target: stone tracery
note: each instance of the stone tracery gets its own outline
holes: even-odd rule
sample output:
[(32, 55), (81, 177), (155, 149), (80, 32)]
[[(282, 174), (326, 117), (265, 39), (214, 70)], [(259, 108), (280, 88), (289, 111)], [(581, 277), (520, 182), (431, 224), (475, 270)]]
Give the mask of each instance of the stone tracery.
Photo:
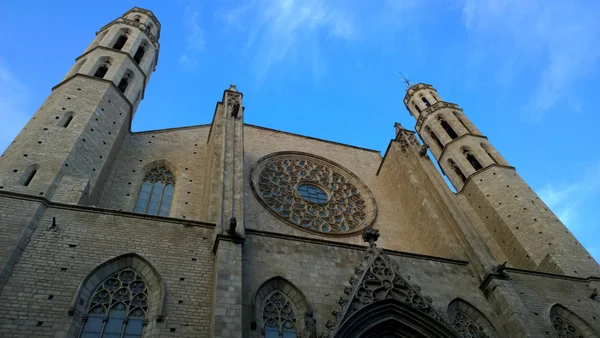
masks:
[[(317, 157), (295, 154), (285, 155), (280, 153), (262, 159), (253, 173), (253, 189), (260, 201), (272, 212), (286, 221), (304, 229), (326, 233), (337, 234), (353, 233), (363, 228), (375, 219), (375, 208), (373, 199), (367, 188), (356, 178), (342, 168)], [(318, 192), (318, 197), (310, 198), (305, 190), (308, 184), (312, 191)]]

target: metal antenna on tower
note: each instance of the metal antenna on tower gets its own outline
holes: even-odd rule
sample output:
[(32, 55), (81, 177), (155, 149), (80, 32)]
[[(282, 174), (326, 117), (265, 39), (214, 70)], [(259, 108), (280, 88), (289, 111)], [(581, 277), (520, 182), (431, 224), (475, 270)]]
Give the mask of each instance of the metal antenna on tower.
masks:
[(400, 72), (399, 72), (407, 86), (407, 89), (409, 89), (414, 85)]

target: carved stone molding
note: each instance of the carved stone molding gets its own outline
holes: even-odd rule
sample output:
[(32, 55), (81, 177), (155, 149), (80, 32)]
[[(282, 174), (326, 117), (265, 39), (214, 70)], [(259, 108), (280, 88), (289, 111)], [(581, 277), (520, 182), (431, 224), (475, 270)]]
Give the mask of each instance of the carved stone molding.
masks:
[(409, 282), (410, 276), (402, 274), (399, 265), (384, 253), (382, 249), (376, 247), (375, 242), (379, 236), (379, 232), (375, 229), (369, 229), (364, 230), (363, 238), (370, 246), (365, 253), (364, 259), (360, 267), (355, 269), (355, 275), (350, 278), (350, 286), (344, 288), (345, 297), (341, 297), (338, 302), (340, 310), (333, 310), (334, 321), (329, 320), (326, 325), (328, 331), (320, 337), (335, 337), (339, 330), (347, 323), (352, 322), (353, 315), (368, 306), (373, 306), (379, 302), (393, 300), (425, 316), (448, 332), (453, 337), (455, 332), (446, 319), (431, 305), (432, 301), (430, 297), (422, 295), (420, 287)]

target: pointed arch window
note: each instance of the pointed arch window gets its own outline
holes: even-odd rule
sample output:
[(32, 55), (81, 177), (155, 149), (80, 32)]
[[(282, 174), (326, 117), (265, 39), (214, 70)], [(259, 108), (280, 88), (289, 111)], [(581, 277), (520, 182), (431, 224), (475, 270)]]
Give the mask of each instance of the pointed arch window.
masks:
[(103, 78), (106, 74), (111, 65), (111, 59), (107, 58), (102, 60), (101, 60), (99, 64), (97, 69), (94, 74), (94, 77)]
[(436, 143), (440, 148), (441, 149), (445, 148), (444, 147), (442, 143), (437, 136), (430, 128), (428, 125), (426, 128), (426, 131), (430, 136)]
[(128, 39), (129, 32), (128, 30), (124, 30), (120, 32), (119, 36), (113, 45), (112, 49), (120, 50), (123, 48)]
[(586, 322), (576, 314), (559, 304), (555, 304), (550, 311), (550, 317), (555, 335), (560, 338), (581, 337), (600, 337), (600, 335)]
[(455, 162), (451, 159), (449, 159), (448, 162), (448, 164), (459, 178), (460, 178), (462, 183), (464, 183), (466, 182), (466, 178), (464, 174), (463, 174), (461, 170)]
[(297, 326), (296, 321), (297, 315), (292, 303), (280, 290), (274, 290), (264, 299), (262, 306), (262, 312), (264, 327), (264, 338), (297, 338)]
[(421, 98), (423, 102), (426, 106), (426, 107), (430, 107), (431, 105), (429, 101), (423, 96), (421, 96)]
[(465, 156), (474, 169), (477, 171), (483, 168), (479, 161), (476, 158), (469, 149), (465, 148), (463, 150), (464, 157)]
[(96, 288), (88, 305), (80, 338), (137, 338), (142, 336), (146, 316), (148, 308), (148, 290), (145, 281), (132, 269), (127, 268), (111, 275)]
[(141, 62), (143, 58), (148, 47), (148, 45), (145, 41), (141, 43), (136, 52), (133, 58), (135, 62), (139, 65)]
[(440, 117), (439, 120), (440, 125), (441, 125), (451, 139), (456, 139), (458, 136), (451, 126), (450, 126), (446, 120)]
[(164, 165), (161, 165), (149, 170), (145, 176), (140, 191), (134, 212), (162, 216), (168, 216), (169, 214), (175, 186), (175, 174)]
[(413, 101), (412, 103), (415, 110), (417, 110), (417, 112), (421, 113), (421, 110), (419, 106)]
[(460, 335), (460, 337), (469, 338), (496, 338), (497, 336), (494, 327), (484, 314), (467, 302), (461, 299), (454, 299), (448, 306), (448, 317), (452, 326)]
[(129, 85), (132, 81), (134, 77), (133, 73), (129, 70), (127, 70), (121, 79), (120, 83), (119, 81), (118, 89), (123, 93), (126, 91)]

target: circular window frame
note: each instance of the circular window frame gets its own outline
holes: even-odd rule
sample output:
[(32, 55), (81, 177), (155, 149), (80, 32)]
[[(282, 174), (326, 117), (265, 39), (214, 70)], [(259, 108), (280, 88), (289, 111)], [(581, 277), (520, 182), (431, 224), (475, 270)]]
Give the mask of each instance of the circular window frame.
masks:
[[(296, 184), (294, 186), (294, 190), (297, 195), (301, 198), (308, 203), (316, 205), (323, 205), (328, 203), (331, 199), (331, 192), (320, 184), (318, 183), (306, 180), (301, 180)], [(299, 191), (298, 188), (302, 185), (308, 185), (316, 187), (322, 191), (327, 197), (327, 201), (320, 203), (311, 201), (303, 196), (302, 195)]]
[[(295, 228), (308, 233), (334, 237), (349, 237), (361, 234), (364, 229), (372, 226), (377, 218), (377, 206), (373, 195), (365, 183), (353, 173), (344, 167), (328, 159), (313, 154), (293, 151), (284, 151), (269, 154), (259, 159), (250, 171), (250, 184), (252, 192), (261, 205), (279, 220), (291, 225)], [(364, 221), (352, 231), (326, 232), (303, 227), (282, 216), (272, 208), (270, 204), (263, 199), (259, 184), (260, 173), (268, 164), (279, 160), (307, 160), (319, 165), (326, 166), (334, 172), (342, 176), (356, 188), (361, 196), (365, 203), (364, 213), (366, 214)], [(331, 192), (319, 182), (315, 182), (310, 180), (301, 179), (292, 183), (294, 193), (308, 203), (315, 205), (322, 205), (304, 199), (297, 190), (297, 186), (303, 184), (310, 184), (318, 187), (327, 193), (328, 197), (328, 202), (331, 201)]]

